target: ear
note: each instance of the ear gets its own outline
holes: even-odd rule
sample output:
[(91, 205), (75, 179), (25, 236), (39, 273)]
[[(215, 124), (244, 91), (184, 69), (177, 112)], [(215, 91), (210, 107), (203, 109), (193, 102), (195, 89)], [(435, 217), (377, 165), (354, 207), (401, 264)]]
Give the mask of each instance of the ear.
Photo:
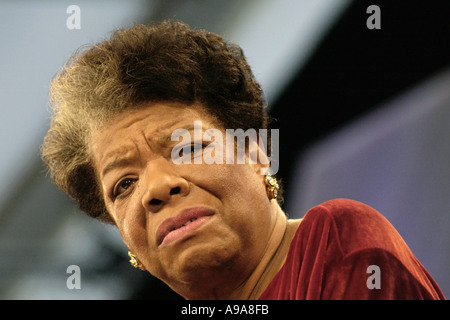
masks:
[(248, 152), (248, 159), (250, 164), (254, 169), (255, 173), (265, 176), (269, 172), (270, 164), (270, 160), (268, 156), (267, 157), (266, 147), (259, 134), (257, 134), (257, 140), (250, 139), (249, 143)]

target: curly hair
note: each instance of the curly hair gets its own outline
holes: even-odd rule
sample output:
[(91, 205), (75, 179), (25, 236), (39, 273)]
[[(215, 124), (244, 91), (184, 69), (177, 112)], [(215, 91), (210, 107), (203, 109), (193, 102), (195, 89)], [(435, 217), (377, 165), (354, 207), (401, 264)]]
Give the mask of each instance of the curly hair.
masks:
[(98, 129), (111, 117), (131, 107), (147, 102), (175, 101), (189, 105), (199, 101), (227, 128), (267, 128), (269, 118), (261, 88), (255, 79), (240, 47), (226, 42), (218, 35), (202, 30), (192, 29), (182, 22), (167, 21), (150, 25), (135, 25), (130, 28), (115, 30), (110, 38), (89, 47), (79, 49), (67, 62), (50, 84), (50, 102), (53, 112), (50, 128), (44, 140), (41, 150), (42, 159), (49, 169), (50, 175), (57, 186), (76, 201), (78, 208), (95, 218), (113, 223), (106, 209), (89, 151), (88, 142), (92, 130)]

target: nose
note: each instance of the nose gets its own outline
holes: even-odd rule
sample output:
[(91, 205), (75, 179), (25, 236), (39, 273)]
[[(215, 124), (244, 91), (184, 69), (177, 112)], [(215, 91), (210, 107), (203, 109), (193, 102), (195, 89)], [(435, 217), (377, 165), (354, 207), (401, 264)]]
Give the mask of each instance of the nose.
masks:
[(161, 210), (165, 205), (189, 194), (190, 190), (189, 182), (178, 174), (164, 159), (157, 159), (148, 164), (146, 170), (142, 187), (144, 188), (142, 199), (142, 205), (148, 212), (155, 213)]

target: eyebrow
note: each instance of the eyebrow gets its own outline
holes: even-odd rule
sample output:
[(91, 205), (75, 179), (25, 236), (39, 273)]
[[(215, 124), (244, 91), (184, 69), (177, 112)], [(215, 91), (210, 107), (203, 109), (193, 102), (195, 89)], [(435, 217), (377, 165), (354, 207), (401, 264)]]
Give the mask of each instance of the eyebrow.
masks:
[[(127, 157), (122, 157), (115, 160), (111, 162), (103, 168), (102, 172), (101, 173), (101, 177), (105, 177), (108, 173), (116, 169), (125, 167), (131, 165), (136, 160), (129, 156)], [(176, 128), (170, 133), (162, 135), (155, 139), (160, 143), (166, 145), (173, 142), (171, 139), (174, 130), (181, 129), (183, 129), (189, 131), (195, 130), (196, 126), (193, 124), (188, 124), (188, 125), (177, 128)], [(202, 129), (202, 134), (204, 131), (204, 129)]]
[(133, 158), (129, 157), (124, 157), (115, 160), (111, 162), (106, 166), (103, 169), (101, 175), (102, 179), (104, 177), (110, 172), (116, 169), (124, 167), (131, 165), (131, 164), (136, 161)]
[[(183, 129), (187, 131), (191, 131), (196, 129), (196, 128), (200, 129), (200, 127), (196, 126), (194, 124), (190, 124), (183, 126), (175, 128), (174, 128), (170, 134), (166, 134), (159, 136), (161, 137), (156, 138), (160, 143), (165, 145), (169, 144), (173, 142), (172, 137), (172, 135), (174, 131), (179, 129)], [(205, 130), (206, 129), (202, 128), (202, 137)]]

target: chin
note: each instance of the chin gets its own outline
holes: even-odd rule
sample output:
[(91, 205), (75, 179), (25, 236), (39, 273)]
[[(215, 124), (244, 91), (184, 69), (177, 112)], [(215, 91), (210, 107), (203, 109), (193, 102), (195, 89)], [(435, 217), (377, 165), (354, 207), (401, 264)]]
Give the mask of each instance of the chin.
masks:
[(238, 249), (238, 246), (230, 245), (229, 243), (220, 245), (205, 241), (206, 242), (187, 244), (187, 247), (178, 254), (175, 259), (171, 259), (171, 265), (166, 269), (168, 274), (171, 273), (172, 277), (185, 283), (191, 283), (197, 281), (210, 281), (219, 274), (226, 274), (228, 270), (233, 270), (234, 266), (239, 259), (241, 250)]

